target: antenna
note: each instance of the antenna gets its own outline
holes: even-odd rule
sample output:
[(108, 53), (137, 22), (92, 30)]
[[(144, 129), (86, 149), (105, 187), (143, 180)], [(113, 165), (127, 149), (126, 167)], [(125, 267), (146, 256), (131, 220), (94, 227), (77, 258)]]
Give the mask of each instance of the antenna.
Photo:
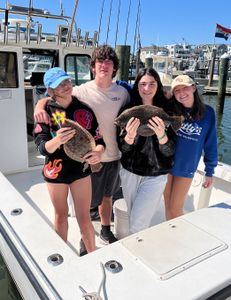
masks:
[(64, 15), (63, 4), (62, 0), (60, 0), (60, 15), (63, 16)]

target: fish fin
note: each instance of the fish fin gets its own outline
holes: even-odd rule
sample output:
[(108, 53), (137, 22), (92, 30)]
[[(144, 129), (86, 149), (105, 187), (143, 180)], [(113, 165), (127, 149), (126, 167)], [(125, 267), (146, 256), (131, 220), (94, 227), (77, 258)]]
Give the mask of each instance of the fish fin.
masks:
[(86, 162), (84, 163), (83, 172), (85, 172), (86, 171), (89, 166), (90, 165)]

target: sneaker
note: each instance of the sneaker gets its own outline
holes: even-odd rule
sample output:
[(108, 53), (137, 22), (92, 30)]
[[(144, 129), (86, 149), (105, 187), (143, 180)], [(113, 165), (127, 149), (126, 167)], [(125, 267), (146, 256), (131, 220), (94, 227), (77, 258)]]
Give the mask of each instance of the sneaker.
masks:
[(85, 255), (88, 254), (88, 253), (86, 249), (85, 245), (82, 239), (80, 241), (80, 248), (79, 255), (80, 257)]
[(106, 234), (108, 235), (103, 235), (102, 230), (100, 232), (99, 239), (100, 237), (100, 242), (105, 245), (107, 245), (113, 243), (117, 241), (117, 239), (112, 232), (113, 231), (110, 231)]

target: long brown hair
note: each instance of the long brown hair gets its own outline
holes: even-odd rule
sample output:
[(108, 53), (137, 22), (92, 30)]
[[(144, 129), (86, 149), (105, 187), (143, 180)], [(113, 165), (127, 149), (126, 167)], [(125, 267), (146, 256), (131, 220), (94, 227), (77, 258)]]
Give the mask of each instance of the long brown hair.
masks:
[[(193, 121), (199, 120), (203, 118), (205, 111), (205, 104), (204, 104), (202, 99), (198, 92), (196, 85), (195, 86), (196, 88), (194, 94), (194, 100), (192, 108), (190, 114), (190, 119)], [(180, 115), (184, 115), (185, 113), (185, 108), (181, 103), (177, 101), (174, 95), (173, 94), (172, 101), (172, 107), (175, 114)]]
[(152, 104), (159, 107), (163, 108), (164, 110), (168, 110), (168, 100), (165, 96), (162, 84), (158, 73), (155, 69), (151, 68), (144, 68), (144, 69), (140, 71), (137, 75), (133, 88), (131, 92), (131, 99), (134, 105), (142, 105), (142, 99), (140, 95), (138, 90), (138, 86), (139, 82), (143, 76), (148, 75), (154, 78), (157, 83), (157, 89), (156, 93), (153, 98)]

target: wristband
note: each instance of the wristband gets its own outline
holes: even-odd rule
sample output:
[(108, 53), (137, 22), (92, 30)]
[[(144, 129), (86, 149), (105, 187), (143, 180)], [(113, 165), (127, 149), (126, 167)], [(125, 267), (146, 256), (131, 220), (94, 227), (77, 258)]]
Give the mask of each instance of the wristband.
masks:
[(159, 141), (166, 137), (166, 133), (165, 131), (163, 135), (159, 137), (157, 135), (157, 138)]

